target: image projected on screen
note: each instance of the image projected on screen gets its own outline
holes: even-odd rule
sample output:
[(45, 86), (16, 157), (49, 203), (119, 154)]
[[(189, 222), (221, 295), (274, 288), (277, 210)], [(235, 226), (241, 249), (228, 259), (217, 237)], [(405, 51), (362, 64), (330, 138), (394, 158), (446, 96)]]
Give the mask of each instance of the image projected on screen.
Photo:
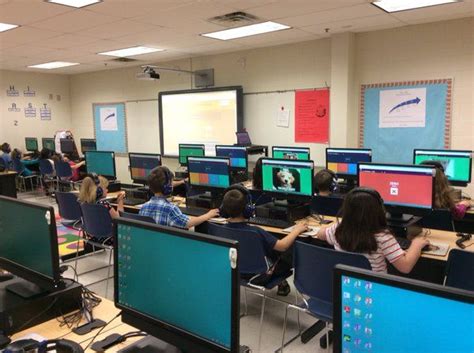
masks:
[(311, 196), (312, 194), (313, 162), (286, 161), (265, 159), (262, 162), (262, 176), (263, 180), (262, 187), (263, 191), (278, 192), (286, 193), (290, 194)]
[[(474, 330), (474, 307), (472, 303), (454, 300), (416, 291), (383, 284), (365, 279), (352, 276), (343, 275), (341, 279), (340, 297), (341, 301), (341, 353), (363, 353), (372, 352), (383, 353), (406, 352), (426, 352), (435, 353), (458, 352), (472, 352), (474, 348), (473, 334)], [(440, 332), (440, 325), (445, 328), (446, 332)]]
[(273, 147), (272, 150), (272, 157), (278, 159), (301, 160), (309, 160), (310, 158), (310, 152), (309, 148), (277, 147)]
[(414, 163), (418, 165), (424, 161), (431, 160), (438, 161), (443, 165), (445, 173), (449, 180), (451, 181), (468, 183), (471, 179), (471, 175), (472, 151), (429, 150), (414, 150)]
[(85, 153), (86, 159), (86, 167), (88, 173), (95, 173), (107, 177), (115, 177), (116, 173), (115, 169), (114, 152), (96, 151), (90, 151)]
[(154, 230), (119, 224), (117, 242), (118, 274), (118, 303), (167, 324), (174, 326), (227, 348), (231, 347), (231, 309), (232, 269), (229, 262), (229, 248)]
[(235, 133), (238, 129), (238, 100), (239, 94), (237, 89), (230, 90), (189, 93), (182, 93), (164, 92), (159, 95), (161, 106), (160, 114), (161, 118), (162, 149), (161, 150), (164, 156), (178, 156), (178, 145), (181, 143), (201, 143), (212, 146), (219, 144), (231, 144), (235, 143)]

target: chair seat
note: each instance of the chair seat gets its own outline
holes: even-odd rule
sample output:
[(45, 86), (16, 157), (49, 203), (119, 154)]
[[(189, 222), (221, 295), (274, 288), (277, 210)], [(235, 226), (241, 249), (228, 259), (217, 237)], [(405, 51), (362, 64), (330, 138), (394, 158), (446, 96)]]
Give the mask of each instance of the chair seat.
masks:
[[(264, 284), (255, 284), (254, 282), (254, 285), (258, 285), (263, 287), (268, 290), (272, 289), (277, 286), (281, 283), (288, 278), (293, 275), (293, 272), (294, 271), (290, 270), (278, 276), (275, 276), (268, 282)], [(241, 279), (240, 284), (247, 287), (251, 288), (252, 287), (248, 285), (249, 281), (245, 279)]]
[(304, 302), (298, 305), (301, 309), (305, 309), (309, 311), (315, 317), (326, 322), (332, 323), (333, 319), (333, 307), (332, 303), (313, 298), (309, 298), (311, 299), (307, 299), (308, 306), (307, 308)]

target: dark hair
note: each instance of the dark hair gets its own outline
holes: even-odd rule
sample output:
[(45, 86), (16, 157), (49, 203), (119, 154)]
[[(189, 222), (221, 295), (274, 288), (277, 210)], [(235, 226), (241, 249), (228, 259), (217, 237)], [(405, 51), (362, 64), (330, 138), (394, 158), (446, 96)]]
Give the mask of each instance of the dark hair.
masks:
[(22, 153), (19, 149), (15, 148), (12, 152), (11, 154), (11, 158), (14, 159), (21, 159), (22, 155)]
[(43, 148), (40, 152), (40, 159), (50, 159), (52, 154), (51, 150), (50, 150), (47, 148)]
[(331, 187), (334, 176), (335, 175), (326, 169), (322, 169), (317, 173), (316, 174), (314, 178), (315, 189), (319, 192), (324, 192), (331, 191)]
[(174, 177), (174, 175), (173, 174), (168, 167), (164, 166), (159, 166), (152, 170), (149, 176), (148, 177), (148, 185), (150, 189), (154, 194), (157, 193), (163, 193), (163, 187), (165, 184), (167, 180), (167, 173), (171, 178), (172, 179), (167, 181), (171, 183)]
[(236, 217), (243, 216), (244, 211), (247, 203), (247, 198), (240, 190), (233, 189), (225, 193), (222, 203), (222, 207), (227, 214), (231, 217)]
[(262, 189), (262, 161), (264, 157), (260, 157), (256, 162), (255, 166), (253, 170), (252, 180), (253, 188), (258, 190)]
[(11, 149), (9, 144), (5, 142), (5, 143), (2, 144), (0, 148), (2, 152), (6, 153), (7, 154), (11, 152)]
[(375, 193), (373, 195), (367, 192), (360, 191), (356, 192), (349, 192), (345, 197), (342, 208), (342, 220), (336, 229), (335, 236), (337, 241), (342, 249), (349, 252), (366, 253), (370, 253), (377, 250), (377, 243), (375, 238), (375, 234), (387, 231), (386, 213), (382, 202)]

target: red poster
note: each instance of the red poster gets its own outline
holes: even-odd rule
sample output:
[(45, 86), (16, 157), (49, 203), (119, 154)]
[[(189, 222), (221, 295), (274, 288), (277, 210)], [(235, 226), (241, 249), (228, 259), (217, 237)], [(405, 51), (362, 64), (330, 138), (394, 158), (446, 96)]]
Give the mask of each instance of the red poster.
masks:
[(325, 143), (329, 143), (329, 89), (323, 89), (319, 90), (297, 91), (295, 93), (295, 142), (304, 142)]

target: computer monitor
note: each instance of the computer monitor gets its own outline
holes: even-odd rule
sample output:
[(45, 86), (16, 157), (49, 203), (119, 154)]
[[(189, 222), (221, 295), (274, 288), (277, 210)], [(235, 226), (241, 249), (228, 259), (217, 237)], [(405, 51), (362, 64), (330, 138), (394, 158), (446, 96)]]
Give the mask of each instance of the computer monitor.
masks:
[(474, 346), (472, 332), (474, 332), (474, 292), (439, 285), (398, 276), (383, 274), (341, 265), (336, 265), (334, 272), (333, 291), (334, 353), (362, 353), (373, 352), (382, 353), (405, 352), (426, 352), (435, 353), (458, 352), (472, 352)]
[(37, 138), (33, 137), (26, 137), (25, 140), (25, 146), (27, 151), (32, 152), (38, 151), (38, 142)]
[(103, 176), (109, 179), (115, 179), (116, 175), (115, 158), (114, 152), (108, 151), (90, 151), (85, 153), (87, 173), (95, 173)]
[(314, 161), (300, 161), (264, 158), (262, 161), (262, 191), (271, 195), (277, 198), (294, 199), (300, 199), (309, 200), (313, 193), (313, 185)]
[[(159, 339), (167, 342), (184, 352), (194, 352), (209, 353), (214, 352), (239, 353), (239, 275), (236, 261), (238, 248), (237, 242), (193, 232), (120, 218), (114, 222), (114, 257), (115, 304), (122, 312), (122, 321)], [(150, 349), (146, 352), (156, 352)]]
[(56, 151), (55, 142), (54, 138), (42, 138), (42, 147), (52, 151)]
[[(59, 287), (61, 282), (59, 267), (58, 241), (54, 208), (26, 201), (0, 196), (0, 268), (8, 271), (34, 284), (43, 290), (52, 290)], [(30, 287), (30, 283), (19, 282), (8, 289), (22, 296), (28, 296), (24, 293), (30, 292), (31, 288), (25, 292), (22, 287)]]
[(365, 187), (372, 188), (378, 191), (383, 199), (388, 211), (393, 214), (399, 214), (408, 213), (414, 215), (423, 215), (429, 213), (433, 209), (434, 199), (434, 179), (435, 171), (433, 167), (427, 166), (405, 165), (370, 163), (359, 163), (359, 187)]
[(226, 157), (230, 158), (230, 166), (232, 170), (243, 170), (247, 171), (248, 167), (248, 158), (247, 151), (246, 147), (241, 146), (221, 145), (216, 145), (215, 149), (217, 157)]
[(75, 150), (75, 143), (73, 139), (63, 138), (61, 138), (60, 141), (60, 147), (61, 153), (66, 154), (74, 154)]
[(472, 151), (466, 150), (440, 150), (416, 149), (414, 151), (413, 163), (417, 165), (427, 160), (432, 160), (440, 162), (443, 165), (445, 174), (452, 185), (461, 186), (467, 186), (467, 184), (471, 182), (472, 158)]
[(192, 187), (197, 190), (216, 192), (222, 191), (226, 188), (230, 186), (230, 159), (221, 157), (188, 157), (188, 163), (189, 182)]
[(306, 147), (292, 147), (276, 146), (272, 146), (272, 157), (276, 159), (280, 159), (301, 160), (310, 160), (310, 148)]
[(190, 156), (205, 156), (205, 145), (203, 144), (179, 144), (179, 161), (180, 165), (185, 166), (187, 165), (187, 157)]
[(133, 153), (129, 153), (130, 172), (131, 178), (134, 183), (146, 184), (149, 176), (152, 170), (161, 165), (161, 154)]
[(331, 170), (337, 174), (337, 176), (343, 179), (357, 179), (358, 170), (357, 165), (359, 163), (370, 163), (372, 160), (372, 150), (370, 149), (337, 148), (326, 148), (326, 168)]
[(96, 140), (94, 139), (80, 139), (82, 155), (89, 151), (96, 151), (97, 149), (96, 144)]
[(251, 141), (249, 134), (247, 131), (238, 131), (237, 133), (236, 131), (237, 145), (245, 146), (249, 146), (252, 144)]

